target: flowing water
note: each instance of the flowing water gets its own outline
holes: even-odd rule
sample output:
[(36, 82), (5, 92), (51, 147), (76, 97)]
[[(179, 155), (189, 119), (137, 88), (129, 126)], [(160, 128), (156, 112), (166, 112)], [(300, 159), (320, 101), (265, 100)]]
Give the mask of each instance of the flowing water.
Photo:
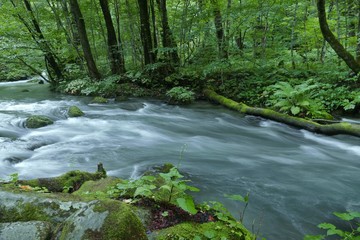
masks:
[[(6, 178), (12, 173), (17, 173), (23, 178), (51, 177), (76, 169), (95, 172), (97, 163), (102, 161), (109, 175), (125, 178), (137, 177), (146, 169), (168, 162), (176, 164), (181, 160), (180, 170), (202, 191), (196, 194), (196, 200), (217, 200), (222, 202), (237, 216), (243, 205), (224, 198), (224, 194), (250, 194), (250, 202), (245, 217), (245, 223), (248, 228), (260, 228), (260, 234), (268, 239), (302, 239), (305, 234), (319, 233), (316, 225), (324, 221), (338, 223), (331, 213), (335, 211), (360, 211), (360, 149), (359, 138), (341, 135), (332, 137), (315, 134), (278, 123), (251, 116), (247, 116), (204, 102), (197, 103), (187, 107), (169, 106), (160, 101), (143, 99), (131, 99), (123, 103), (91, 104), (90, 98), (67, 96), (50, 92), (47, 86), (33, 83), (19, 82), (15, 83), (0, 83), (0, 178)], [(25, 118), (34, 114), (46, 115), (56, 120), (55, 124), (38, 129), (28, 129), (24, 127)], [(85, 117), (73, 118), (66, 118), (66, 109), (72, 105), (77, 105), (86, 113)]]

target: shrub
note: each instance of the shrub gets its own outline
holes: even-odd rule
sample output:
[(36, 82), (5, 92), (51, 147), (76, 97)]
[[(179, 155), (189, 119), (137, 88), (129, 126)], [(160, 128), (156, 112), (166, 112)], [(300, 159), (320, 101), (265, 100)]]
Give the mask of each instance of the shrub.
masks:
[(169, 97), (169, 104), (188, 104), (194, 101), (195, 100), (195, 96), (194, 92), (193, 92), (187, 88), (183, 87), (175, 87), (168, 91), (167, 90), (166, 96)]

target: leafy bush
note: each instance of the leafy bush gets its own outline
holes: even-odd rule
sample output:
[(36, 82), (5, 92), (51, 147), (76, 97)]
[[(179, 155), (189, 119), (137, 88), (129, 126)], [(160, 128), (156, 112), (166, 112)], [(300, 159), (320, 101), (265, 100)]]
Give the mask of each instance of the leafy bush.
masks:
[(188, 180), (182, 180), (183, 177), (175, 167), (172, 167), (168, 173), (160, 173), (158, 177), (145, 175), (138, 179), (133, 181), (129, 180), (124, 181), (121, 183), (117, 184), (116, 188), (110, 193), (114, 194), (118, 194), (121, 196), (128, 196), (136, 200), (137, 197), (143, 197), (152, 198), (158, 201), (162, 201), (171, 203), (176, 205), (186, 211), (192, 214), (196, 214), (197, 210), (195, 209), (195, 205), (192, 197), (185, 192), (188, 191), (200, 191), (197, 188), (187, 185)]
[(293, 86), (288, 82), (279, 82), (269, 87), (268, 90), (263, 94), (268, 95), (267, 105), (275, 108), (282, 112), (290, 114), (296, 116), (305, 116), (315, 118), (323, 118), (327, 115), (324, 107), (319, 100), (315, 99), (313, 95), (314, 90), (318, 88), (318, 85), (316, 84), (309, 85), (308, 82)]
[(334, 225), (330, 223), (322, 223), (318, 225), (318, 228), (322, 229), (327, 230), (327, 231), (326, 235), (306, 235), (303, 240), (322, 240), (329, 236), (337, 236), (341, 238), (337, 238), (335, 239), (352, 240), (356, 240), (360, 239), (360, 226), (359, 222), (354, 222), (354, 219), (360, 219), (360, 212), (348, 212), (344, 213), (334, 212), (334, 215), (338, 217), (340, 219), (346, 221), (349, 227), (350, 231), (343, 230), (338, 228)]
[(166, 96), (169, 97), (169, 103), (172, 104), (188, 104), (194, 101), (195, 100), (195, 96), (194, 92), (191, 91), (184, 87), (175, 87), (170, 90), (166, 92)]

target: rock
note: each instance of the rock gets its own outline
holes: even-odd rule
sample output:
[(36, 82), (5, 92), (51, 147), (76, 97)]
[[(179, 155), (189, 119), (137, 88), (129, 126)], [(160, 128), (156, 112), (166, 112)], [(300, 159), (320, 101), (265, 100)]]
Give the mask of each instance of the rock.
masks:
[(24, 89), (20, 92), (31, 92), (27, 89)]
[(69, 117), (80, 117), (84, 115), (84, 112), (76, 106), (73, 106), (69, 107), (69, 108), (67, 113)]
[(99, 104), (108, 103), (108, 100), (105, 98), (101, 97), (97, 96), (99, 97), (95, 97), (91, 102), (92, 103), (98, 103)]
[(126, 96), (116, 96), (115, 101), (118, 102), (123, 102), (128, 100), (128, 97)]
[(38, 128), (53, 124), (54, 123), (49, 117), (40, 115), (36, 115), (32, 116), (29, 116), (31, 117), (27, 118), (25, 123), (26, 127), (31, 128)]
[(94, 201), (90, 203), (88, 207), (83, 209), (70, 217), (61, 226), (56, 234), (57, 239), (75, 239), (104, 240), (112, 239), (121, 240), (138, 240), (147, 239), (144, 227), (141, 222), (136, 216), (128, 205), (119, 201), (113, 200), (104, 200), (102, 201)]
[(22, 222), (4, 223), (0, 223), (0, 239), (13, 240), (46, 240), (51, 238), (51, 230), (52, 228), (50, 223), (41, 221), (30, 221), (26, 222)]

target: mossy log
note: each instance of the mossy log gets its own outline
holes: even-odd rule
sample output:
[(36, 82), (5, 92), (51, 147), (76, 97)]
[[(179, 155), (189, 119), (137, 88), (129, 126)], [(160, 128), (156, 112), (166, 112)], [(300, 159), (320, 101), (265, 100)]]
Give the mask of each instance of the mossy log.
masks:
[(344, 134), (353, 136), (360, 137), (360, 125), (344, 122), (324, 125), (313, 121), (301, 118), (291, 116), (268, 109), (250, 107), (243, 103), (234, 101), (218, 94), (214, 91), (209, 89), (204, 90), (204, 94), (207, 98), (220, 104), (230, 109), (238, 111), (245, 114), (257, 116), (283, 123), (299, 128), (307, 130), (313, 132), (328, 135)]

